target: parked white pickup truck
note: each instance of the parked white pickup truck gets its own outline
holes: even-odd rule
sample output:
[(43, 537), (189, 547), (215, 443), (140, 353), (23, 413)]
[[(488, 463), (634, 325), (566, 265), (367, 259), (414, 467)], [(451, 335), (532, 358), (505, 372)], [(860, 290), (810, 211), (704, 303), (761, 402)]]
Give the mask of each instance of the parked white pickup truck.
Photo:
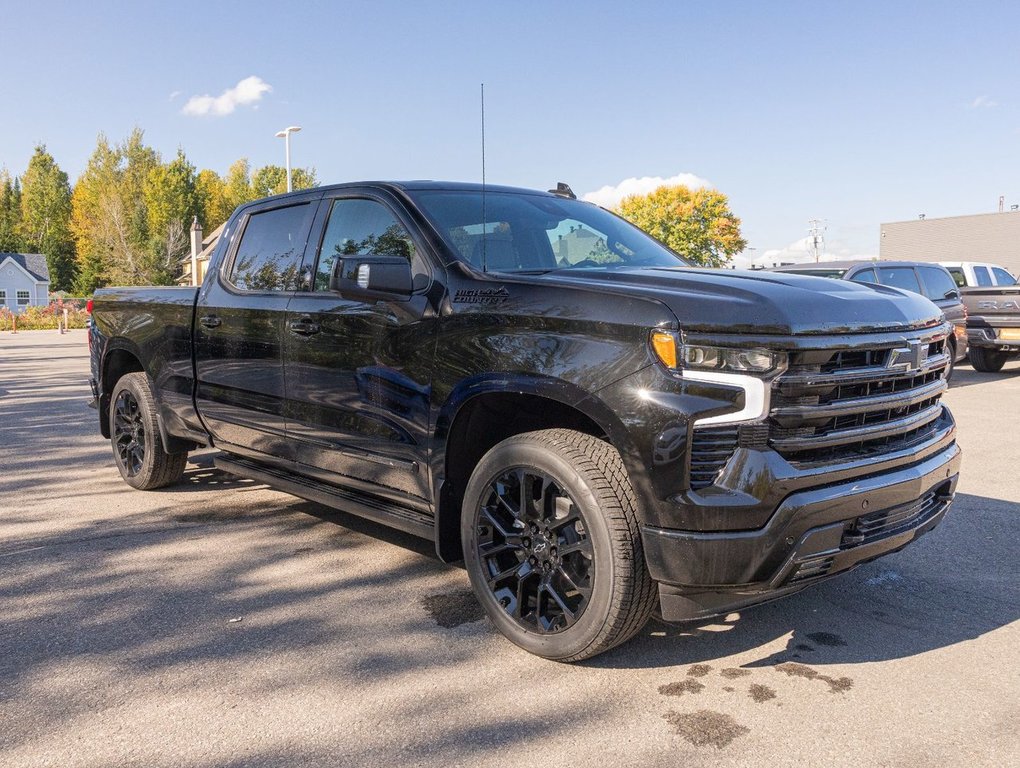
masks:
[(959, 288), (974, 287), (1010, 286), (1017, 284), (1017, 279), (1004, 268), (993, 264), (977, 262), (938, 262), (949, 271)]
[(1015, 277), (1001, 266), (976, 262), (940, 262), (951, 274), (959, 287), (967, 313), (967, 332), (970, 362), (977, 371), (996, 372), (1009, 360), (1020, 356), (1020, 288)]

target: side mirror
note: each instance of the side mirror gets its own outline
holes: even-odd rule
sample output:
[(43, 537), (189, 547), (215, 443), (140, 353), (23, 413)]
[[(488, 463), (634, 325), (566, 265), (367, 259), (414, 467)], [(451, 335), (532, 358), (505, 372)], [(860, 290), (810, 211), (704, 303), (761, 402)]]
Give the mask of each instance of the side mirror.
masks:
[(961, 298), (961, 294), (959, 290), (955, 289), (951, 289), (945, 293), (944, 298), (947, 299), (955, 299), (959, 300)]
[(411, 266), (408, 260), (401, 256), (383, 256), (368, 255), (345, 257), (336, 261), (334, 265), (329, 288), (347, 298), (384, 299), (408, 300), (414, 290)]

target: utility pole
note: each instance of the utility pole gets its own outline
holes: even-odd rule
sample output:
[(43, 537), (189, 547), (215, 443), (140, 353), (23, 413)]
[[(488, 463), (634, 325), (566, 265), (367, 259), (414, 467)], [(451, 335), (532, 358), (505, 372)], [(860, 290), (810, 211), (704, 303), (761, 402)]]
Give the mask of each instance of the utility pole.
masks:
[(810, 226), (808, 232), (811, 237), (811, 248), (814, 255), (814, 260), (817, 264), (820, 260), (820, 255), (824, 248), (824, 235), (826, 228), (826, 224), (824, 220), (816, 219), (812, 219), (808, 222)]

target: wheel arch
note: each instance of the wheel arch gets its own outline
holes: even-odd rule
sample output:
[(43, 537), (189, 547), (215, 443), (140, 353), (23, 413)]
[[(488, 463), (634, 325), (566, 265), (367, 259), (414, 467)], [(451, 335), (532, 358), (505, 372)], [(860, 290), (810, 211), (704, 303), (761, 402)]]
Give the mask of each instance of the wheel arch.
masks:
[(573, 384), (557, 379), (531, 376), (510, 378), (504, 375), (479, 377), (465, 382), (453, 392), (441, 409), (436, 424), (432, 469), (436, 500), (435, 515), (435, 537), (437, 552), (443, 561), (453, 562), (461, 559), (460, 522), (464, 491), (471, 474), (484, 454), (502, 440), (524, 432), (561, 427), (579, 431), (607, 441), (626, 454), (623, 443), (630, 443), (621, 421), (602, 401)]
[(110, 439), (109, 418), (109, 413), (112, 394), (114, 386), (125, 374), (135, 372), (145, 372), (137, 348), (125, 340), (116, 339), (109, 342), (103, 356), (100, 369), (99, 388), (99, 406), (101, 434), (106, 438)]

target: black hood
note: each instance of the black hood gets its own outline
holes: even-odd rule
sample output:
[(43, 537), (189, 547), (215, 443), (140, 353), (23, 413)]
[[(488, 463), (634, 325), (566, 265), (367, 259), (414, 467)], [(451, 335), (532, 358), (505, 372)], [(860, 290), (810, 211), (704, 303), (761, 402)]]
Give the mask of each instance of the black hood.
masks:
[(544, 280), (611, 293), (618, 291), (632, 296), (636, 292), (663, 302), (674, 312), (683, 330), (705, 332), (788, 335), (860, 333), (927, 328), (942, 322), (942, 311), (924, 296), (881, 285), (867, 285), (837, 279), (761, 271), (683, 268), (653, 268), (631, 269), (610, 268), (605, 270), (555, 271), (545, 276)]

